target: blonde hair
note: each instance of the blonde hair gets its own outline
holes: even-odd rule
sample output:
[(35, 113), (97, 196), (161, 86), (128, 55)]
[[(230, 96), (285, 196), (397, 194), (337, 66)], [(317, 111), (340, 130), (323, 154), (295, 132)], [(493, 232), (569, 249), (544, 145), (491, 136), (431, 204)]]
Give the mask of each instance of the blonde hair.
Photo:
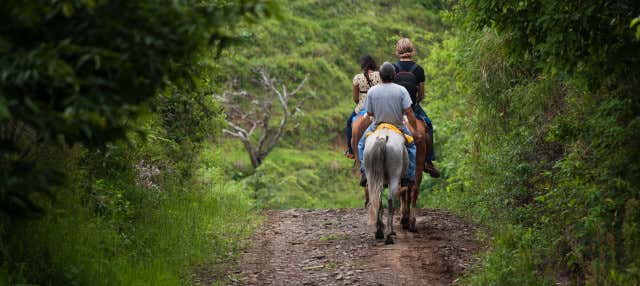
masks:
[(411, 42), (408, 38), (401, 38), (396, 44), (396, 55), (401, 58), (410, 58), (415, 55), (415, 52), (413, 46)]

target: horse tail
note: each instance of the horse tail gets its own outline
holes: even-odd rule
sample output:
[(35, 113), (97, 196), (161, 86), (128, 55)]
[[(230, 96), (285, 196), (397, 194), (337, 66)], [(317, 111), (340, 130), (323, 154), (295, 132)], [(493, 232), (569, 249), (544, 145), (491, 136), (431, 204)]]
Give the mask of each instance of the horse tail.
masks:
[(370, 202), (368, 211), (369, 215), (369, 223), (374, 224), (377, 222), (378, 212), (380, 208), (381, 200), (381, 195), (383, 188), (385, 174), (386, 146), (388, 138), (387, 136), (382, 137), (377, 137), (373, 145), (367, 154), (365, 154), (365, 160), (364, 160), (368, 183), (369, 202)]

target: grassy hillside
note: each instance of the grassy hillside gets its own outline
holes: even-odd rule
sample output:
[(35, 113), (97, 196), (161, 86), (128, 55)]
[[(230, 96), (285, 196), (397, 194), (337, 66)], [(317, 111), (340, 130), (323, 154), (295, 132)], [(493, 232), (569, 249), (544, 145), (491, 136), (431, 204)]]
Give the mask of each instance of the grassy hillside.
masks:
[[(278, 148), (254, 174), (250, 167), (248, 156), (242, 156), (239, 141), (231, 140), (237, 145), (224, 144), (238, 162), (226, 170), (238, 175), (236, 167), (241, 166), (242, 174), (239, 178), (249, 175), (246, 180), (255, 191), (258, 205), (277, 208), (296, 207), (361, 207), (362, 196), (357, 173), (351, 174), (352, 162), (342, 155), (345, 149), (342, 142), (345, 122), (354, 105), (351, 98), (351, 82), (354, 75), (359, 72), (358, 58), (364, 54), (371, 54), (380, 65), (384, 61), (395, 61), (395, 43), (402, 36), (410, 37), (414, 42), (420, 55), (424, 56), (427, 52), (426, 46), (439, 40), (443, 26), (438, 15), (439, 11), (423, 3), (412, 1), (400, 1), (389, 3), (382, 1), (295, 1), (284, 6), (282, 20), (271, 20), (239, 31), (242, 38), (237, 47), (225, 51), (216, 66), (220, 73), (213, 79), (218, 82), (235, 82), (235, 89), (243, 89), (259, 94), (268, 92), (255, 81), (258, 68), (265, 67), (276, 77), (293, 86), (308, 74), (309, 79), (298, 99), (304, 99), (303, 112), (297, 115), (288, 129)], [(222, 84), (216, 88), (223, 90), (230, 86)]]

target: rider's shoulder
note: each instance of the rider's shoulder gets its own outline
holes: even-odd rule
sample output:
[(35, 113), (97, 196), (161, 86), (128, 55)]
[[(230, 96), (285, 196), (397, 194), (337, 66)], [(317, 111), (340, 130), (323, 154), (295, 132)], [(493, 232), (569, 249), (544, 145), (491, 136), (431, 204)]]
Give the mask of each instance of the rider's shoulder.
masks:
[(408, 96), (408, 92), (407, 89), (403, 86), (399, 84), (395, 83), (391, 83), (389, 84), (390, 88), (388, 91), (388, 94), (391, 94), (395, 96), (404, 96), (406, 93)]
[(423, 67), (415, 61), (411, 60), (412, 61), (398, 61), (395, 63), (393, 63), (394, 67), (396, 67), (397, 70), (401, 64), (407, 68), (410, 68), (415, 65), (416, 67), (416, 69), (423, 69)]
[(369, 91), (375, 91), (381, 88), (382, 86), (381, 84), (377, 84), (369, 88)]

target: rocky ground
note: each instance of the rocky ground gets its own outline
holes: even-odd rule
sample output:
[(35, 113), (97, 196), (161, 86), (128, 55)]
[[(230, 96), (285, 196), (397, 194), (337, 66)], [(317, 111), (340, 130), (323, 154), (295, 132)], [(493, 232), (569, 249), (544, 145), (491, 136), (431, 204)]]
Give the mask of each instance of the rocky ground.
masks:
[(226, 274), (231, 285), (451, 285), (474, 261), (479, 246), (475, 238), (475, 229), (473, 225), (443, 211), (429, 209), (417, 211), (418, 233), (412, 233), (402, 230), (396, 217), (396, 244), (386, 245), (381, 241), (374, 239), (374, 227), (367, 225), (367, 216), (364, 209), (347, 209), (313, 210), (294, 209), (285, 211), (271, 211), (267, 213), (268, 218), (254, 237), (252, 246), (242, 256), (236, 269)]

